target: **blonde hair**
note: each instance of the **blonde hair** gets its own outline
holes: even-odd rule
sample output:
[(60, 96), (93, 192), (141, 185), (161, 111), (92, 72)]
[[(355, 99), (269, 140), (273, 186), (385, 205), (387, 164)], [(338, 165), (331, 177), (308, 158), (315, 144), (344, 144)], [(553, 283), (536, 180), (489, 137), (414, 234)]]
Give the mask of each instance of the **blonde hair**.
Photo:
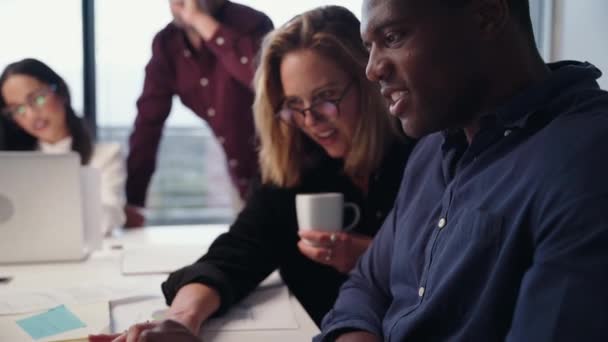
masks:
[(348, 9), (338, 6), (324, 6), (304, 13), (295, 17), (284, 25), (268, 34), (264, 39), (254, 81), (256, 93), (253, 109), (255, 123), (260, 145), (259, 150), (259, 160), (263, 182), (285, 187), (295, 186), (300, 183), (302, 170), (306, 167), (306, 163), (319, 148), (298, 129), (281, 122), (275, 115), (284, 97), (280, 77), (280, 64), (285, 55), (296, 50), (309, 49), (334, 61), (353, 77), (360, 99), (361, 114), (354, 130), (350, 150), (344, 161), (344, 172), (352, 178), (367, 177), (379, 166), (389, 145), (399, 136), (395, 119), (389, 116), (378, 86), (367, 79), (365, 73), (368, 54), (362, 43), (359, 32), (359, 21)]

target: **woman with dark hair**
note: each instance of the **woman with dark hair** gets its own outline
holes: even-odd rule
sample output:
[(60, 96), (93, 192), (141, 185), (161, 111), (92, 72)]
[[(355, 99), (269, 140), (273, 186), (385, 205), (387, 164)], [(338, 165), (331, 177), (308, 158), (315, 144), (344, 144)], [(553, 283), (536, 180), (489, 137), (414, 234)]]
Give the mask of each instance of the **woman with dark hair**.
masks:
[(98, 144), (94, 146), (82, 119), (77, 116), (72, 106), (69, 88), (63, 78), (44, 63), (35, 59), (24, 59), (7, 66), (0, 77), (0, 107), (6, 127), (4, 132), (5, 146), (6, 150), (39, 151), (46, 153), (64, 153), (75, 151), (80, 157), (82, 165), (90, 166), (99, 170), (101, 174), (101, 199), (103, 207), (102, 228), (104, 233), (109, 233), (111, 229), (123, 225), (125, 219), (123, 209), (125, 201), (123, 192), (126, 174), (120, 147), (116, 144)]

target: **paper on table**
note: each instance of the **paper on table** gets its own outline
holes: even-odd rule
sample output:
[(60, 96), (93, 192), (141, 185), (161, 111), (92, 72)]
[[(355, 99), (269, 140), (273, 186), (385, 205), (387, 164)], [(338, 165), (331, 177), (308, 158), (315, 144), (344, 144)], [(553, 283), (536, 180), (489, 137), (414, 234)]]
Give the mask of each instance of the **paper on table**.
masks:
[(37, 311), (49, 309), (63, 304), (68, 305), (74, 305), (91, 303), (99, 301), (108, 301), (112, 299), (118, 299), (127, 297), (142, 293), (141, 288), (126, 288), (98, 285), (61, 289), (31, 290), (9, 290), (0, 292), (0, 317), (4, 315), (12, 315), (30, 313)]
[[(274, 285), (259, 288), (221, 317), (213, 319), (204, 324), (202, 331), (233, 331), (298, 329), (299, 327), (291, 305), (288, 291), (285, 286), (278, 286)], [(155, 298), (129, 299), (111, 302), (112, 332), (119, 332), (128, 329), (131, 325), (149, 320), (159, 320), (163, 319), (167, 309), (164, 299), (160, 296)]]
[[(35, 341), (49, 342), (59, 341), (74, 340), (86, 338), (90, 334), (109, 334), (110, 318), (108, 301), (99, 302), (77, 305), (66, 305), (63, 310), (61, 306), (50, 311), (37, 312), (35, 315), (42, 314), (42, 317), (35, 317), (31, 314), (21, 315), (4, 316), (0, 317), (0, 341), (32, 341), (35, 339), (27, 333), (17, 322), (27, 322), (24, 326), (28, 331), (33, 332), (35, 328), (39, 333), (36, 337)], [(72, 322), (67, 322), (75, 318), (86, 326), (77, 326)], [(53, 327), (47, 324), (52, 323)]]
[(164, 298), (159, 295), (157, 296), (145, 296), (129, 298), (112, 301), (110, 302), (111, 320), (111, 331), (115, 333), (124, 331), (134, 324), (144, 322), (150, 320), (160, 320), (164, 319), (167, 308)]
[(122, 265), (122, 274), (147, 274), (170, 273), (178, 269), (191, 264), (197, 260), (206, 253), (208, 247), (199, 245), (159, 245), (155, 246), (149, 246), (126, 249), (123, 254)]
[(229, 310), (225, 315), (210, 320), (203, 325), (202, 331), (235, 331), (258, 330), (273, 330), (298, 329), (299, 327), (292, 309), (287, 288), (284, 285), (279, 287), (273, 287), (261, 288), (255, 291), (249, 296)]

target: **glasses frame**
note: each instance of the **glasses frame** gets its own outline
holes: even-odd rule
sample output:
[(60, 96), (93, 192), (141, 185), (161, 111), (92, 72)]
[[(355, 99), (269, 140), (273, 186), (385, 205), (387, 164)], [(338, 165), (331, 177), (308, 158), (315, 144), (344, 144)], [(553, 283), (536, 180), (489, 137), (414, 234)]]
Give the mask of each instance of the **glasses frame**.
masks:
[[(32, 109), (36, 109), (40, 108), (45, 105), (48, 101), (48, 96), (56, 93), (58, 87), (54, 84), (42, 87), (30, 93), (26, 98), (26, 102), (24, 103), (3, 108), (1, 112), (2, 115), (12, 120), (25, 114), (27, 109), (28, 108)], [(38, 103), (41, 96), (44, 99), (43, 103)]]
[[(308, 111), (312, 115), (314, 119), (324, 122), (331, 122), (340, 116), (340, 104), (346, 96), (354, 83), (354, 81), (350, 81), (345, 87), (341, 94), (336, 99), (324, 99), (312, 104), (308, 107), (303, 109), (299, 109), (284, 107), (284, 99), (279, 110), (275, 115), (280, 121), (291, 126), (299, 127), (300, 125), (296, 121), (295, 117), (299, 114), (302, 122), (305, 122), (307, 113)], [(322, 113), (320, 113), (314, 108), (327, 103), (331, 104), (336, 107), (336, 114), (332, 118)], [(287, 112), (291, 113), (288, 115), (281, 114)]]

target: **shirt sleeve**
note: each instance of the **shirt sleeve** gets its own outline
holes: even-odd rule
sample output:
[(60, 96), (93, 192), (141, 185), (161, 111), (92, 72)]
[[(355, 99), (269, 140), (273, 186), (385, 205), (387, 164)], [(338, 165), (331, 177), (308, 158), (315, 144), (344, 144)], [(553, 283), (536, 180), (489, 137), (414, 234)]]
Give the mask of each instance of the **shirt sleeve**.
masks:
[[(567, 163), (570, 170), (560, 170), (559, 176), (551, 178), (540, 192), (545, 200), (538, 211), (540, 215), (534, 220), (532, 241), (534, 248), (531, 265), (524, 274), (515, 307), (513, 319), (506, 341), (606, 341), (608, 334), (608, 214), (608, 185), (605, 179), (608, 169), (601, 153), (597, 153), (597, 162), (591, 165), (574, 161)], [(589, 163), (589, 154), (585, 158)]]
[(255, 70), (254, 60), (259, 49), (263, 38), (274, 26), (268, 17), (264, 16), (256, 26), (252, 30), (245, 32), (240, 32), (224, 24), (220, 24), (219, 28), (207, 43), (209, 50), (214, 54), (230, 75), (240, 82), (244, 87), (252, 88), (252, 82)]
[(171, 110), (172, 98), (174, 94), (174, 71), (161, 32), (154, 39), (152, 46), (152, 56), (145, 70), (144, 90), (137, 102), (138, 112), (135, 121), (134, 128), (129, 141), (129, 153), (127, 161), (127, 169), (128, 175), (126, 185), (127, 203), (138, 206), (144, 206), (148, 186), (156, 165), (157, 154), (164, 124)]
[(125, 163), (120, 148), (120, 144), (104, 144), (103, 151), (99, 152), (104, 154), (102, 162), (98, 167), (101, 175), (101, 200), (103, 208), (102, 228), (104, 234), (108, 234), (112, 229), (123, 226), (125, 222), (124, 205), (125, 207), (125, 196), (124, 194), (126, 175)]
[(390, 269), (395, 233), (397, 211), (397, 203), (395, 208), (390, 212), (378, 233), (374, 238), (372, 245), (361, 258), (357, 265), (341, 288), (339, 295), (333, 307), (325, 317), (322, 324), (321, 334), (315, 337), (314, 342), (331, 341), (342, 332), (360, 330), (369, 332), (382, 338), (382, 322), (391, 300), (389, 282)]
[(208, 253), (196, 262), (173, 273), (169, 277), (162, 285), (162, 289), (169, 306), (180, 288), (191, 283), (202, 283), (215, 289), (220, 293), (221, 304), (217, 314), (223, 313), (234, 303), (238, 301), (254, 290), (259, 283), (278, 267), (280, 259), (295, 247), (297, 237), (286, 226), (289, 222), (288, 207), (284, 204), (293, 202), (293, 194), (287, 190), (268, 186), (257, 187), (249, 199), (246, 206), (228, 232), (218, 237), (209, 248)]

